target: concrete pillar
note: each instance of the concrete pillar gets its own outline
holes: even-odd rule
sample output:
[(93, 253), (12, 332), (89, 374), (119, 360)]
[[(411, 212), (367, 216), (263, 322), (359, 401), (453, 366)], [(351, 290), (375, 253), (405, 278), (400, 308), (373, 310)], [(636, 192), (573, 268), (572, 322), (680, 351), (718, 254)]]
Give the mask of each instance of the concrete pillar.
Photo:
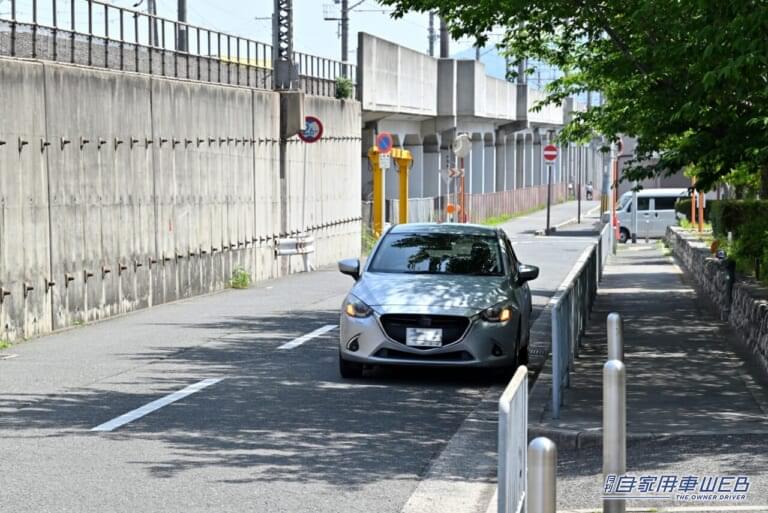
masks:
[(407, 134), (404, 139), (404, 149), (409, 150), (412, 155), (413, 161), (408, 175), (409, 179), (409, 198), (419, 198), (424, 197), (423, 191), (424, 173), (424, 165), (422, 140), (419, 134)]
[(495, 149), (495, 184), (494, 191), (501, 191), (506, 190), (506, 175), (507, 159), (506, 144), (507, 136), (502, 133), (496, 133)]
[(483, 192), (486, 193), (495, 192), (495, 178), (496, 166), (495, 161), (496, 154), (494, 144), (495, 137), (493, 133), (484, 133), (484, 162), (483, 185)]
[(504, 151), (506, 156), (505, 159), (505, 185), (504, 190), (512, 190), (517, 188), (516, 181), (516, 156), (515, 152), (516, 148), (516, 134), (508, 134), (505, 138)]
[(440, 195), (441, 183), (440, 170), (441, 170), (440, 147), (439, 138), (437, 134), (429, 134), (424, 137), (423, 144), (423, 197), (436, 197)]
[(478, 133), (472, 133), (472, 151), (469, 158), (471, 162), (471, 166), (468, 171), (466, 181), (467, 193), (473, 194), (483, 192), (483, 183), (485, 152), (485, 142), (482, 134)]

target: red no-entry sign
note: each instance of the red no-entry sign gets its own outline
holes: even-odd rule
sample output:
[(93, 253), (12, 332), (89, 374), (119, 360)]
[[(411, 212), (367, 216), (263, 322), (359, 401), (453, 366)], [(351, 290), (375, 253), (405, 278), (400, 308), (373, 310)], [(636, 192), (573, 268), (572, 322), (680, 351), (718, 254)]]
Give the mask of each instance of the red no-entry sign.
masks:
[(556, 145), (549, 144), (544, 147), (543, 152), (544, 159), (549, 163), (553, 163), (557, 160), (558, 154), (558, 149)]

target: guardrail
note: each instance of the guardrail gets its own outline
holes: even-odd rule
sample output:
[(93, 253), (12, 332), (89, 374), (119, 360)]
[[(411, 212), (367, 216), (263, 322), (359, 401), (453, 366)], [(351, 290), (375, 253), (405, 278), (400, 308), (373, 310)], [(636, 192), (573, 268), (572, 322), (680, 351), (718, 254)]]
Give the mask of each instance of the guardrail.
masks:
[(612, 249), (613, 239), (610, 230), (610, 224), (606, 224), (601, 231), (600, 237), (598, 240), (598, 246), (599, 258), (597, 266), (598, 280), (602, 278), (604, 267), (609, 255), (613, 253), (613, 247)]
[(519, 513), (525, 511), (526, 491), (528, 403), (528, 372), (526, 366), (520, 366), (499, 400), (498, 445), (498, 513)]
[(569, 385), (571, 370), (578, 352), (581, 340), (597, 291), (598, 282), (604, 263), (601, 253), (601, 244), (594, 244), (584, 251), (565, 280), (550, 301), (551, 309), (552, 365), (552, 415), (555, 419), (559, 418), (563, 389)]
[[(115, 5), (105, 0), (12, 0), (0, 3), (0, 55), (54, 61), (201, 81), (268, 89), (272, 89), (273, 48), (270, 44)], [(294, 62), (297, 66), (300, 85), (308, 94), (335, 96), (335, 81), (338, 76), (357, 77), (354, 65), (294, 51)]]

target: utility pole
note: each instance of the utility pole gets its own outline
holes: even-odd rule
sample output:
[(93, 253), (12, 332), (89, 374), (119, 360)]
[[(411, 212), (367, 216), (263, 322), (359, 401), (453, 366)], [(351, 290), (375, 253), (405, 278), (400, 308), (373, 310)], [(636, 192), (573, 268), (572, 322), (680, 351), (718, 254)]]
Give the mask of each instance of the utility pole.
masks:
[(273, 69), (274, 76), (273, 87), (276, 89), (290, 89), (293, 76), (293, 52), (292, 45), (293, 41), (292, 4), (292, 0), (274, 0), (273, 31)]
[(349, 0), (341, 0), (341, 49), (342, 71), (342, 76), (347, 77), (347, 68), (346, 64), (348, 60), (348, 43), (349, 21)]
[(434, 44), (436, 36), (435, 33), (434, 20), (435, 16), (434, 11), (430, 11), (429, 15), (428, 36), (428, 52), (429, 56), (434, 57)]
[(188, 51), (187, 36), (187, 29), (186, 25), (187, 19), (187, 0), (178, 0), (177, 7), (178, 30), (177, 35), (177, 51), (186, 52)]
[(441, 17), (440, 20), (440, 58), (449, 58), (450, 50), (449, 48), (450, 44), (450, 38), (445, 19)]

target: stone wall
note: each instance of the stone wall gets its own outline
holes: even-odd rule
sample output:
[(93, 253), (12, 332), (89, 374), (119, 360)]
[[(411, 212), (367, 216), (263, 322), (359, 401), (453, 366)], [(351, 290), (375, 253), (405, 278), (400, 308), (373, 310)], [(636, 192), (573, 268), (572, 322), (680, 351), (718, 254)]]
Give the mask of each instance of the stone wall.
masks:
[(722, 319), (727, 321), (742, 335), (747, 346), (753, 353), (757, 362), (764, 368), (768, 370), (768, 288), (758, 283), (754, 279), (736, 274), (734, 280), (730, 279), (726, 263), (711, 256), (709, 246), (694, 236), (677, 227), (669, 227), (665, 236), (666, 241), (687, 272), (693, 277), (699, 290), (703, 291), (717, 309)]

